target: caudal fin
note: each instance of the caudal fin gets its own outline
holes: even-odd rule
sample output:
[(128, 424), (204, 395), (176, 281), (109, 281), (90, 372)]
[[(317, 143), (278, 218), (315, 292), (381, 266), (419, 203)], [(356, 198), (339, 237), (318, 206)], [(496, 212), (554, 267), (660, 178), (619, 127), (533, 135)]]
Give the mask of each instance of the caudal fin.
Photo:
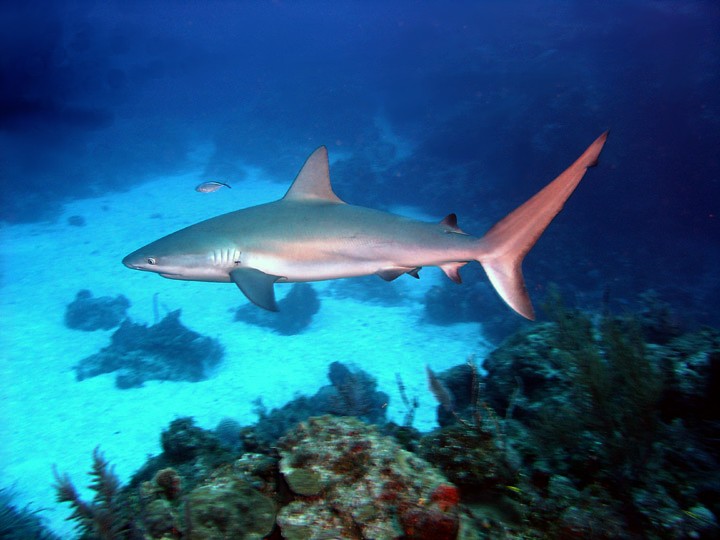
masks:
[(593, 142), (571, 166), (534, 196), (493, 226), (479, 241), (481, 253), (478, 258), (495, 289), (506, 303), (521, 315), (529, 319), (534, 319), (534, 311), (523, 278), (521, 266), (523, 259), (555, 216), (560, 212), (565, 202), (575, 189), (589, 167), (595, 166), (609, 132), (605, 132)]

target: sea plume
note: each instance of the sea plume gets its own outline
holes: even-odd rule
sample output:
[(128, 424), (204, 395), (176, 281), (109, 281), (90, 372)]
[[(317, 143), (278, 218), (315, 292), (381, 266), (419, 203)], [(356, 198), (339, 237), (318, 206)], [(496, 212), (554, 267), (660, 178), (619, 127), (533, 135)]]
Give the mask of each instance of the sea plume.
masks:
[(57, 501), (69, 503), (74, 512), (67, 519), (77, 521), (84, 533), (96, 536), (104, 540), (113, 540), (121, 537), (123, 526), (117, 510), (117, 497), (120, 487), (120, 481), (109, 462), (100, 451), (99, 446), (93, 450), (93, 464), (89, 473), (92, 478), (89, 488), (94, 491), (95, 495), (92, 502), (83, 501), (67, 473), (61, 474), (53, 467), (53, 472), (56, 482), (54, 486), (57, 493)]

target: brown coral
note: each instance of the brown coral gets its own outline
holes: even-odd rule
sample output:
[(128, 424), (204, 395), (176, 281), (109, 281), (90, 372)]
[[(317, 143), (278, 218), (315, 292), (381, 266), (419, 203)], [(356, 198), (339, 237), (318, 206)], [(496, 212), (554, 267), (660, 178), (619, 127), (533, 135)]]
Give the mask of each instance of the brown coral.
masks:
[[(278, 523), (285, 538), (316, 539), (334, 537), (348, 539), (379, 538), (395, 538), (449, 540), (456, 538), (459, 527), (456, 503), (452, 504), (454, 487), (425, 461), (402, 449), (391, 438), (380, 435), (376, 428), (351, 417), (322, 416), (301, 424), (279, 442), (281, 456), (280, 469), (291, 486), (298, 475), (307, 475), (313, 479), (313, 493), (310, 497), (295, 489), (296, 500), (282, 508), (278, 516)], [(422, 536), (423, 531), (431, 531), (436, 536)]]

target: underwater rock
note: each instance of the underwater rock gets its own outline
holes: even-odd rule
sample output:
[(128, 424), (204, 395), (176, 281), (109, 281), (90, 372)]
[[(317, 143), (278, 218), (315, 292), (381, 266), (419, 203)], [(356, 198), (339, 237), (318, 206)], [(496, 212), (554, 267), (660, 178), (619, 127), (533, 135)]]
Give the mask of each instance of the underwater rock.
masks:
[[(128, 531), (156, 538), (238, 538), (331, 539), (476, 540), (482, 538), (596, 538), (602, 540), (648, 538), (717, 538), (720, 509), (720, 480), (716, 431), (720, 332), (708, 329), (671, 340), (666, 345), (637, 343), (640, 335), (626, 319), (599, 322), (587, 315), (566, 312), (556, 322), (534, 325), (508, 341), (487, 359), (488, 375), (481, 378), (479, 400), (472, 396), (479, 375), (469, 363), (436, 375), (452, 396), (455, 421), (419, 439), (419, 456), (402, 448), (396, 441), (354, 417), (325, 416), (308, 419), (277, 440), (292, 420), (316, 410), (366, 411), (363, 401), (372, 402), (379, 415), (388, 397), (377, 391), (371, 376), (338, 362), (329, 365), (329, 384), (312, 397), (301, 397), (268, 414), (259, 403), (258, 425), (240, 428), (234, 420), (224, 419), (221, 430), (209, 431), (196, 426), (191, 418), (176, 418), (162, 436), (163, 454), (152, 458), (122, 491), (116, 505)], [(588, 366), (602, 383), (610, 370), (626, 380), (613, 379), (609, 394), (592, 395)], [(636, 370), (653, 391), (648, 400), (642, 385), (626, 369)], [(655, 393), (657, 379), (649, 368), (662, 370), (662, 393)], [(644, 406), (650, 408), (649, 424), (636, 424)], [(226, 430), (232, 445), (223, 445), (217, 435)], [(242, 446), (236, 446), (233, 438), (240, 429)]]
[(351, 368), (340, 362), (332, 362), (329, 367), (328, 377), (332, 384), (321, 387), (315, 395), (310, 397), (302, 396), (296, 398), (279, 408), (268, 412), (260, 405), (257, 410), (260, 418), (253, 428), (243, 430), (242, 436), (244, 447), (251, 450), (258, 445), (263, 446), (271, 445), (291, 428), (312, 416), (327, 414), (335, 414), (345, 416), (354, 416), (372, 423), (384, 422), (389, 398), (387, 394), (377, 390), (377, 381), (363, 370)]
[(501, 444), (500, 436), (468, 425), (455, 425), (437, 430), (422, 437), (420, 444), (420, 456), (439, 469), (452, 482), (461, 489), (463, 493), (482, 493), (488, 496), (503, 493), (508, 485), (515, 485), (516, 475), (508, 463), (508, 456)]
[(239, 422), (231, 418), (226, 417), (220, 420), (215, 428), (214, 433), (223, 445), (225, 447), (230, 450), (235, 451), (240, 450), (242, 445), (241, 443), (240, 434), (243, 428)]
[(387, 394), (376, 390), (377, 384), (376, 380), (363, 370), (350, 368), (345, 364), (335, 361), (330, 364), (328, 376), (332, 384), (322, 388), (313, 396), (322, 412), (343, 416), (354, 416), (371, 423), (379, 423), (385, 420), (386, 408), (389, 398)]
[(280, 469), (297, 499), (280, 509), (277, 520), (285, 539), (308, 539), (341, 538), (345, 539), (388, 538), (451, 540), (457, 538), (460, 520), (458, 511), (459, 497), (456, 488), (428, 463), (403, 449), (391, 438), (380, 435), (376, 428), (349, 417), (324, 416), (311, 418), (294, 429), (279, 441)]
[(179, 531), (182, 527), (181, 510), (179, 506), (182, 489), (182, 480), (178, 472), (172, 468), (158, 470), (152, 480), (143, 482), (137, 487), (133, 481), (121, 495), (125, 497), (124, 502), (126, 507), (136, 507), (128, 513), (135, 516), (133, 530), (145, 529), (152, 538), (163, 538), (172, 537), (174, 531)]
[[(709, 329), (672, 338), (673, 325), (653, 325), (663, 331), (649, 332), (645, 313), (632, 317), (596, 316), (560, 307), (553, 312), (554, 322), (536, 325), (517, 334), (486, 358), (483, 397), (501, 417), (512, 416), (512, 420), (505, 419), (501, 425), (522, 457), (525, 478), (530, 478), (533, 486), (523, 485), (522, 490), (536, 490), (540, 497), (531, 498), (534, 516), (545, 515), (539, 526), (561, 537), (584, 537), (606, 531), (600, 538), (635, 538), (629, 531), (642, 531), (643, 537), (683, 538), (713, 536), (720, 507), (720, 452), (716, 437), (720, 406), (716, 396), (720, 390), (720, 331)], [(699, 508), (697, 516), (685, 510), (692, 507)]]
[[(131, 520), (133, 535), (126, 538), (162, 538), (166, 539), (183, 538), (202, 540), (216, 540), (235, 539), (260, 540), (272, 531), (275, 521), (275, 503), (252, 486), (243, 467), (230, 466), (229, 458), (207, 470), (201, 463), (204, 459), (198, 454), (196, 463), (179, 466), (188, 470), (188, 476), (181, 478), (175, 469), (164, 469), (157, 472), (153, 480), (143, 482), (138, 486), (137, 475), (124, 492), (123, 506)], [(272, 478), (279, 477), (276, 466)], [(181, 485), (187, 484), (193, 487), (183, 488), (181, 497)]]
[(411, 540), (431, 540), (446, 539), (448, 540), (457, 538), (459, 529), (459, 522), (458, 517), (435, 508), (430, 509), (424, 508), (413, 508), (401, 514), (400, 519), (402, 527), (405, 532), (404, 538)]
[(84, 227), (86, 224), (86, 220), (83, 216), (79, 215), (73, 215), (68, 217), (67, 222), (69, 225), (77, 227)]
[(161, 444), (163, 451), (163, 456), (171, 463), (183, 463), (191, 461), (204, 454), (215, 454), (219, 452), (225, 453), (219, 439), (211, 432), (195, 425), (193, 418), (189, 417), (182, 417), (172, 421), (167, 429), (162, 431), (161, 438)]
[(653, 530), (662, 531), (664, 538), (696, 538), (701, 539), (720, 538), (720, 529), (716, 517), (702, 504), (696, 503), (688, 509), (683, 508), (679, 502), (674, 500), (662, 485), (654, 485), (644, 489), (636, 489), (631, 493), (634, 505), (651, 525)]
[(306, 496), (318, 495), (321, 491), (323, 487), (322, 478), (319, 472), (309, 469), (297, 468), (299, 469), (289, 469), (284, 472), (284, 477), (292, 491), (296, 494)]
[(171, 534), (178, 529), (178, 518), (177, 513), (169, 501), (161, 499), (157, 499), (150, 502), (145, 506), (143, 524), (152, 538), (172, 538)]
[(241, 306), (236, 310), (234, 320), (270, 328), (282, 335), (295, 335), (300, 333), (308, 327), (312, 321), (312, 317), (319, 311), (320, 305), (317, 294), (312, 286), (306, 283), (295, 283), (286, 297), (278, 302), (278, 312), (271, 312), (257, 309), (257, 307), (251, 304)]
[(178, 538), (181, 533), (186, 537), (192, 538), (191, 532), (193, 524), (188, 521), (188, 509), (184, 504), (189, 494), (200, 485), (204, 485), (225, 466), (237, 458), (237, 454), (233, 454), (223, 447), (213, 432), (196, 426), (192, 417), (174, 419), (161, 435), (162, 453), (149, 459), (133, 476), (121, 494), (121, 502), (125, 515), (132, 520), (134, 530), (147, 533), (151, 536), (133, 536), (133, 538)]
[(437, 421), (439, 426), (443, 427), (457, 423), (457, 417), (466, 417), (471, 418), (475, 411), (471, 410), (475, 405), (473, 399), (479, 391), (479, 383), (477, 369), (467, 364), (455, 366), (437, 374), (429, 371), (436, 380), (438, 385), (446, 391), (452, 406), (449, 410), (443, 403), (438, 403), (437, 410)]
[[(707, 538), (716, 538), (720, 537), (720, 524), (714, 513), (701, 504), (697, 504), (685, 512), (685, 519), (687, 523), (688, 537)], [(692, 518), (690, 521), (688, 518)]]
[(223, 471), (219, 475), (209, 480), (206, 484), (196, 488), (189, 494), (185, 502), (188, 519), (191, 525), (191, 531), (189, 537), (193, 540), (259, 540), (271, 532), (275, 524), (275, 506), (273, 501), (263, 495), (244, 480), (228, 471)]
[(182, 483), (181, 478), (176, 470), (172, 468), (165, 468), (157, 472), (153, 480), (153, 481), (162, 493), (165, 499), (170, 501), (178, 499), (182, 490)]
[(670, 304), (662, 300), (658, 292), (653, 290), (648, 290), (640, 295), (641, 310), (638, 314), (641, 323), (643, 334), (648, 342), (663, 344), (679, 336), (684, 332), (679, 317)]
[(65, 324), (68, 328), (87, 331), (108, 330), (116, 327), (127, 317), (126, 313), (131, 301), (121, 294), (114, 298), (107, 296), (94, 298), (91, 291), (84, 289), (77, 292), (74, 301), (67, 305), (65, 315)]
[(302, 421), (312, 416), (322, 415), (324, 411), (319, 411), (317, 404), (311, 397), (299, 396), (279, 408), (269, 411), (263, 406), (260, 398), (255, 401), (257, 405), (255, 411), (260, 417), (254, 426), (245, 426), (241, 431), (240, 436), (242, 448), (247, 452), (263, 452), (288, 430)]
[(141, 386), (146, 380), (163, 380), (196, 382), (206, 378), (210, 370), (220, 362), (224, 353), (222, 345), (215, 339), (201, 335), (183, 326), (180, 321), (180, 309), (170, 313), (158, 323), (152, 326), (133, 323), (126, 319), (112, 337), (110, 345), (99, 352), (82, 360), (75, 366), (77, 380), (81, 380), (101, 374), (117, 371), (116, 386), (121, 389)]
[(236, 458), (237, 454), (225, 447), (213, 431), (206, 430), (196, 425), (192, 417), (180, 417), (172, 421), (167, 429), (163, 430), (160, 437), (162, 453), (152, 457), (134, 474), (130, 484), (133, 488), (143, 485), (152, 485), (151, 491), (162, 495), (164, 499), (172, 500), (180, 494), (193, 488), (200, 481), (207, 477), (213, 469)]
[(671, 341), (662, 347), (654, 347), (651, 352), (657, 362), (664, 365), (665, 375), (665, 390), (661, 404), (664, 418), (676, 417), (685, 418), (694, 423), (699, 421), (714, 422), (720, 421), (720, 402), (717, 398), (720, 393), (720, 330), (706, 328), (697, 332), (685, 334)]
[(251, 453), (246, 452), (232, 463), (233, 470), (240, 475), (263, 493), (267, 495), (275, 494), (279, 502), (286, 499), (284, 497), (288, 495), (287, 488), (282, 489), (278, 489), (278, 481), (280, 477), (277, 452), (273, 449), (265, 449), (266, 454)]
[(616, 515), (612, 513), (608, 506), (599, 500), (593, 500), (594, 506), (570, 506), (563, 511), (559, 518), (557, 526), (558, 537), (563, 539), (580, 538), (592, 538), (598, 540), (611, 540), (630, 539), (635, 538), (625, 528), (624, 524)]
[(537, 420), (548, 403), (565, 402), (565, 395), (572, 390), (571, 374), (567, 372), (567, 362), (562, 358), (554, 344), (557, 340), (557, 329), (551, 322), (535, 325), (514, 335), (486, 357), (482, 365), (487, 374), (484, 378), (484, 399), (503, 417), (512, 400), (513, 417), (520, 420), (532, 419)]

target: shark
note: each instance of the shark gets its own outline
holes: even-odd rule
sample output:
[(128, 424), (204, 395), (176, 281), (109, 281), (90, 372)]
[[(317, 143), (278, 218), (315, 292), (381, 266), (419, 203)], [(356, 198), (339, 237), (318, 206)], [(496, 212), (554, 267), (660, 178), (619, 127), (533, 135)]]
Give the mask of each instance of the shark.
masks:
[(454, 283), (461, 283), (460, 268), (473, 261), (480, 263), (495, 290), (508, 306), (525, 318), (534, 319), (535, 314), (522, 273), (523, 259), (564, 205), (590, 167), (595, 166), (608, 135), (605, 131), (562, 173), (524, 203), (500, 220), (479, 238), (461, 230), (454, 212), (438, 222), (426, 222), (370, 208), (349, 204), (339, 198), (332, 189), (327, 147), (318, 147), (307, 159), (285, 195), (278, 200), (213, 217), (163, 237), (127, 255), (122, 262), (128, 268), (156, 273), (168, 279), (234, 283), (251, 303), (270, 311), (278, 311), (274, 288), (276, 283), (310, 282), (371, 275), (390, 281), (406, 274), (418, 279), (421, 267), (438, 266)]

